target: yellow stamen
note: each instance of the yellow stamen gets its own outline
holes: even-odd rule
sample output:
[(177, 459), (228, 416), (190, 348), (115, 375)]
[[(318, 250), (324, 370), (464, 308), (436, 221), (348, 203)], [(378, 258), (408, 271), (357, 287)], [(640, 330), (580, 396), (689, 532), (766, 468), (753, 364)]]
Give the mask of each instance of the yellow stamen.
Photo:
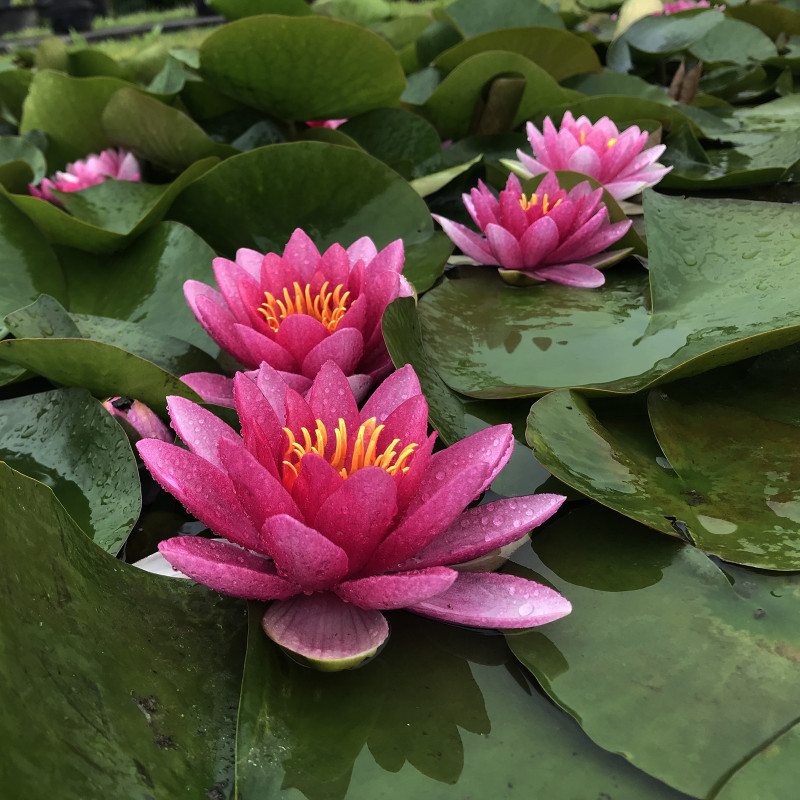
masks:
[[(532, 207), (536, 206), (538, 203), (538, 198), (537, 194), (532, 194), (530, 200), (523, 193), (520, 200), (520, 205), (523, 211), (527, 212)], [(558, 199), (551, 207), (549, 195), (545, 193), (542, 199), (542, 214), (545, 215), (551, 210), (558, 206), (562, 202), (563, 198)]]
[(580, 135), (579, 140), (581, 145), (585, 144), (586, 136), (586, 135), (585, 131), (580, 131)]
[(265, 317), (268, 326), (276, 333), (282, 321), (292, 314), (304, 314), (319, 320), (330, 332), (334, 332), (349, 307), (350, 291), (344, 291), (344, 285), (337, 285), (333, 291), (328, 291), (329, 282), (325, 281), (317, 294), (312, 296), (310, 284), (306, 284), (304, 288), (297, 282), (293, 283), (294, 296), (291, 296), (288, 288), (284, 287), (282, 298), (273, 296), (270, 292), (265, 292), (266, 301), (256, 310)]
[[(404, 474), (409, 468), (406, 463), (419, 445), (415, 443), (408, 444), (397, 454), (396, 449), (400, 443), (400, 439), (395, 439), (382, 452), (378, 452), (378, 441), (385, 427), (377, 424), (376, 418), (370, 418), (360, 425), (353, 442), (352, 452), (348, 460), (347, 432), (344, 420), (340, 418), (335, 431), (335, 444), (332, 454), (326, 459), (344, 479), (363, 467), (374, 466), (382, 468), (393, 476), (399, 473)], [(298, 442), (289, 428), (282, 428), (287, 436), (288, 442), (284, 457), (283, 483), (289, 491), (300, 474), (303, 456), (314, 453), (324, 458), (329, 435), (322, 420), (315, 420), (315, 428), (312, 432), (304, 427), (299, 430), (304, 442)]]
[(617, 139), (616, 138), (612, 138), (608, 140), (607, 144), (607, 148), (611, 148), (617, 141)]

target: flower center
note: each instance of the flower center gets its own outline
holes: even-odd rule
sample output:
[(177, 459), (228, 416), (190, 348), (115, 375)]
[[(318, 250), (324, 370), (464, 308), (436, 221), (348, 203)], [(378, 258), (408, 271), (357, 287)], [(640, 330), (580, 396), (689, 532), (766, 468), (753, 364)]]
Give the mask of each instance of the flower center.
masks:
[[(531, 208), (537, 206), (538, 202), (539, 202), (538, 195), (534, 193), (529, 200), (524, 193), (521, 197), (520, 202), (521, 209), (526, 212)], [(563, 198), (558, 199), (551, 207), (549, 196), (546, 192), (543, 196), (541, 206), (543, 215), (545, 215), (551, 210), (558, 206), (562, 202)]]
[[(398, 452), (400, 440), (396, 438), (379, 454), (377, 447), (378, 440), (385, 426), (376, 424), (376, 418), (372, 417), (359, 426), (351, 452), (348, 459), (347, 432), (344, 420), (339, 418), (335, 433), (335, 447), (333, 453), (326, 459), (344, 479), (363, 467), (376, 466), (383, 469), (393, 476), (399, 472), (404, 473), (409, 469), (406, 463), (419, 444), (415, 443), (407, 445)], [(290, 441), (284, 456), (283, 484), (290, 491), (299, 474), (303, 457), (312, 452), (324, 458), (328, 439), (328, 433), (323, 422), (316, 419), (316, 427), (311, 433), (305, 426), (300, 429), (303, 438), (302, 442), (296, 440), (291, 430), (285, 427), (283, 429)]]
[(617, 139), (616, 138), (612, 138), (608, 140), (607, 144), (607, 148), (611, 148), (617, 141)]
[(265, 292), (266, 301), (257, 309), (265, 318), (268, 325), (274, 332), (278, 331), (281, 322), (289, 315), (300, 314), (311, 316), (321, 322), (330, 332), (334, 332), (349, 307), (349, 291), (343, 292), (344, 286), (340, 284), (332, 291), (328, 291), (329, 282), (325, 281), (318, 294), (312, 296), (310, 285), (306, 284), (304, 290), (297, 281), (293, 283), (294, 297), (291, 296), (287, 288), (283, 288), (283, 299), (277, 298), (269, 292)]

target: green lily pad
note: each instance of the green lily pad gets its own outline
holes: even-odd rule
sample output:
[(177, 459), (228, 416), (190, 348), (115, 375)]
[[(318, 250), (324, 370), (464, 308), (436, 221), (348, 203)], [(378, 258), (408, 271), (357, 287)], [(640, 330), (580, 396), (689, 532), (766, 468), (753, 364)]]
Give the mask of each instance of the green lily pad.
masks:
[(515, 440), (513, 453), (508, 464), (491, 485), (493, 491), (502, 496), (522, 496), (535, 493), (549, 476), (533, 456), (525, 440), (525, 419), (527, 412), (525, 401), (477, 401), (458, 394), (449, 388), (439, 377), (422, 345), (421, 331), (414, 298), (398, 298), (389, 305), (384, 313), (382, 325), (385, 342), (396, 367), (411, 364), (419, 378), (422, 390), (428, 402), (430, 423), (445, 444), (452, 444), (491, 425), (513, 423)]
[(113, 555), (119, 551), (137, 519), (141, 509), (139, 478), (135, 459), (124, 431), (100, 404), (81, 389), (59, 389), (52, 391), (0, 401), (0, 459), (14, 469), (51, 487), (55, 495), (78, 526), (101, 547)]
[(706, 151), (699, 162), (694, 160), (699, 145), (688, 129), (682, 129), (671, 141), (661, 160), (665, 164), (674, 164), (673, 170), (664, 177), (662, 184), (663, 188), (694, 189), (742, 187), (776, 182), (785, 176), (787, 172), (800, 158), (800, 132), (790, 131), (751, 144), (738, 147)]
[(406, 255), (406, 269), (410, 279), (429, 281), (439, 275), (449, 252), (446, 244), (434, 237), (433, 224), (426, 204), (398, 174), (372, 156), (354, 149), (315, 142), (298, 142), (261, 148), (227, 159), (186, 189), (171, 208), (170, 216), (192, 227), (219, 252), (231, 257), (239, 247), (247, 247), (263, 252), (281, 252), (296, 227), (303, 228), (321, 249), (337, 242), (347, 246), (362, 236), (369, 235), (380, 249), (396, 238), (403, 238)]
[(53, 244), (64, 245), (93, 253), (109, 253), (120, 249), (146, 230), (161, 221), (174, 199), (180, 192), (217, 163), (218, 158), (207, 158), (192, 164), (173, 181), (165, 186), (131, 181), (109, 180), (76, 192), (57, 192), (60, 200), (71, 214), (43, 199), (22, 195), (7, 194), (8, 199), (19, 209), (26, 214)]
[(111, 145), (102, 127), (101, 118), (102, 112), (110, 97), (121, 88), (133, 88), (131, 84), (116, 78), (106, 77), (75, 78), (60, 72), (45, 70), (35, 74), (23, 106), (20, 127), (21, 135), (33, 129), (40, 129), (47, 134), (49, 141), (47, 156), (50, 172), (60, 169), (68, 162), (84, 158), (89, 154), (99, 152)]
[(200, 159), (213, 156), (224, 158), (239, 152), (234, 148), (214, 141), (186, 114), (134, 89), (121, 89), (112, 95), (102, 113), (102, 123), (106, 136), (114, 145), (123, 147), (153, 162), (172, 169), (184, 169)]
[(716, 796), (716, 800), (751, 800), (755, 797), (765, 800), (780, 800), (791, 795), (796, 779), (796, 767), (800, 753), (800, 725), (794, 725), (789, 730), (766, 743), (764, 747), (750, 758), (724, 785)]
[(688, 48), (703, 37), (714, 28), (726, 21), (721, 11), (710, 9), (697, 14), (689, 15), (646, 16), (638, 20), (622, 34), (621, 40), (637, 50), (649, 54), (665, 55), (678, 52)]
[(131, 77), (126, 69), (104, 52), (96, 48), (90, 47), (68, 53), (68, 72), (74, 77), (97, 77), (101, 76), (117, 78), (127, 81)]
[(778, 55), (775, 45), (766, 34), (753, 25), (736, 19), (725, 18), (722, 22), (712, 27), (689, 46), (689, 53), (708, 64), (723, 63), (747, 64), (753, 61), (762, 61)]
[(10, 115), (13, 119), (8, 121), (18, 122), (21, 116), (23, 103), (28, 93), (33, 77), (32, 70), (18, 68), (0, 71), (0, 108), (5, 109), (4, 117)]
[(14, 159), (0, 164), (0, 183), (7, 191), (16, 192), (27, 192), (29, 185), (33, 182), (34, 174), (30, 164), (26, 161), (21, 159)]
[(525, 28), (533, 26), (545, 26), (555, 28), (564, 28), (564, 22), (555, 12), (537, 0), (492, 0), (491, 5), (482, 0), (457, 0), (446, 7), (445, 13), (466, 39), (494, 30), (512, 28)]
[(396, 105), (405, 85), (404, 74), (397, 55), (388, 43), (376, 34), (358, 26), (330, 18), (267, 15), (243, 19), (224, 26), (210, 35), (200, 47), (200, 70), (205, 80), (224, 93), (250, 106), (287, 120), (309, 120), (351, 117), (376, 107)]
[[(3, 684), (18, 689), (6, 693), (2, 718), (6, 792), (15, 797), (113, 797), (122, 800), (139, 800), (154, 791), (177, 797), (219, 792), (232, 781), (233, 722), (238, 698), (244, 648), (242, 604), (185, 581), (160, 578), (119, 562), (83, 535), (49, 488), (0, 464), (0, 501), (4, 510), (0, 531), (7, 568), (0, 573), (0, 584), (5, 610), (0, 624), (5, 655), (0, 665)], [(41, 769), (43, 752), (54, 769)]]
[(460, 393), (482, 398), (534, 396), (556, 388), (583, 387), (598, 393), (633, 393), (650, 386), (694, 374), (800, 340), (796, 311), (800, 298), (794, 280), (800, 208), (787, 204), (721, 199), (670, 198), (651, 191), (645, 194), (650, 273), (618, 267), (607, 272), (605, 285), (593, 291), (548, 284), (522, 289), (505, 286), (492, 267), (476, 267), (452, 275), (421, 298), (419, 308), (424, 344), (445, 383)]
[(458, 139), (468, 134), (482, 90), (495, 78), (509, 76), (525, 78), (524, 91), (515, 108), (511, 109), (510, 129), (552, 106), (570, 102), (576, 98), (578, 94), (561, 87), (549, 73), (521, 54), (499, 50), (477, 53), (458, 64), (425, 101), (420, 110), (437, 128), (442, 138)]
[[(23, 367), (58, 384), (83, 387), (99, 398), (121, 395), (137, 398), (161, 415), (166, 414), (166, 395), (179, 395), (199, 403), (200, 397), (176, 376), (147, 359), (118, 346), (88, 338), (33, 338), (7, 339), (0, 342), (0, 360)], [(138, 346), (144, 349), (151, 346), (146, 336), (139, 338)], [(175, 369), (181, 374), (192, 370)], [(131, 340), (136, 339), (131, 332)]]
[(0, 249), (3, 259), (3, 267), (0, 271), (0, 318), (34, 301), (40, 294), (47, 293), (61, 300), (66, 300), (66, 287), (61, 269), (51, 248), (43, 239), (34, 225), (4, 197), (0, 197)]
[(798, 576), (774, 576), (744, 569), (734, 570), (729, 577), (700, 551), (667, 538), (655, 538), (639, 525), (590, 505), (556, 521), (534, 537), (533, 569), (573, 603), (572, 614), (529, 633), (505, 637), (516, 656), (532, 671), (548, 694), (577, 720), (591, 739), (658, 779), (694, 797), (718, 796), (716, 791), (753, 754), (795, 722), (800, 686), (796, 680), (799, 639), (797, 628)]
[[(416, 114), (397, 108), (374, 109), (349, 121), (336, 130), (355, 140), (364, 150), (393, 168), (408, 179), (412, 177), (414, 168), (426, 160), (441, 155), (442, 142), (431, 124)], [(313, 130), (327, 130), (318, 128)]]
[[(352, 673), (321, 674), (298, 666), (284, 657), (260, 630), (258, 607), (253, 603), (237, 736), (237, 791), (240, 798), (329, 798), (422, 797), (443, 800), (470, 797), (507, 797), (514, 788), (523, 787), (530, 795), (552, 798), (613, 796), (615, 800), (686, 800), (685, 796), (659, 783), (592, 744), (568, 716), (560, 712), (534, 689), (499, 637), (486, 636), (399, 613), (391, 614), (391, 638), (375, 661)], [(519, 758), (519, 749), (508, 745), (512, 742), (525, 742), (526, 758)]]
[(58, 254), (67, 283), (71, 311), (123, 320), (140, 325), (146, 330), (180, 339), (213, 354), (220, 350), (196, 320), (184, 298), (183, 283), (190, 278), (214, 285), (212, 263), (215, 253), (199, 236), (179, 223), (158, 223), (123, 251), (109, 256), (92, 255), (75, 249), (61, 249)]
[(800, 35), (800, 15), (796, 11), (782, 6), (766, 4), (761, 8), (749, 5), (727, 6), (726, 11), (726, 17), (749, 23), (759, 28), (774, 40), (782, 33), (789, 35)]
[[(26, 138), (20, 136), (16, 137), (0, 137), (0, 165), (13, 160), (22, 160), (30, 166), (32, 174), (30, 182), (38, 184), (47, 172), (47, 164), (43, 152)], [(27, 187), (23, 190), (27, 192)]]
[[(662, 532), (692, 541), (701, 549), (732, 562), (776, 570), (800, 569), (800, 462), (796, 454), (800, 434), (793, 423), (775, 416), (769, 393), (758, 396), (762, 410), (747, 410), (719, 399), (705, 400), (701, 390), (692, 402), (671, 394), (654, 389), (647, 404), (656, 439), (644, 420), (634, 429), (620, 431), (615, 417), (608, 409), (598, 418), (584, 397), (575, 392), (555, 392), (533, 405), (528, 421), (528, 439), (539, 461), (559, 479), (608, 506)], [(776, 393), (778, 407), (797, 395)]]
[(478, 53), (488, 51), (509, 51), (518, 53), (544, 69), (558, 82), (573, 75), (600, 72), (601, 64), (595, 51), (586, 40), (570, 32), (549, 27), (529, 27), (503, 30), (495, 30), (472, 37), (450, 48), (436, 57), (434, 65), (448, 73), (466, 59)]

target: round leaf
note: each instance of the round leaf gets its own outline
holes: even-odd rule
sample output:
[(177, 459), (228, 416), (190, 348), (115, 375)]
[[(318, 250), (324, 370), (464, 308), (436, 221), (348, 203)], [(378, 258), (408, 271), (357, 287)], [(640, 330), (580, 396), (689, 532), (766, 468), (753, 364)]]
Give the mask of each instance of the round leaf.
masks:
[(376, 34), (358, 26), (328, 18), (267, 15), (247, 18), (224, 26), (209, 36), (200, 47), (200, 70), (205, 79), (222, 92), (253, 107), (288, 120), (311, 120), (350, 117), (377, 107), (396, 105), (405, 85), (405, 78), (398, 58), (391, 46)]

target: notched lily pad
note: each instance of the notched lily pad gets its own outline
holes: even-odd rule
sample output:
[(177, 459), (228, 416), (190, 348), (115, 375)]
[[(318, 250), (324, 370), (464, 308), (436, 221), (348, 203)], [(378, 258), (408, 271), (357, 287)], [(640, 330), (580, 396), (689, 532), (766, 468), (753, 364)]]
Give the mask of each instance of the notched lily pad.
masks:
[(696, 798), (716, 796), (718, 788), (759, 751), (795, 722), (800, 686), (796, 678), (800, 638), (796, 623), (800, 595), (797, 576), (773, 575), (734, 567), (728, 576), (700, 551), (670, 539), (651, 536), (639, 525), (591, 505), (559, 519), (537, 534), (532, 544), (537, 556), (525, 562), (573, 603), (571, 615), (526, 634), (505, 637), (514, 653), (535, 675), (549, 696), (576, 718), (592, 740), (660, 780)]

